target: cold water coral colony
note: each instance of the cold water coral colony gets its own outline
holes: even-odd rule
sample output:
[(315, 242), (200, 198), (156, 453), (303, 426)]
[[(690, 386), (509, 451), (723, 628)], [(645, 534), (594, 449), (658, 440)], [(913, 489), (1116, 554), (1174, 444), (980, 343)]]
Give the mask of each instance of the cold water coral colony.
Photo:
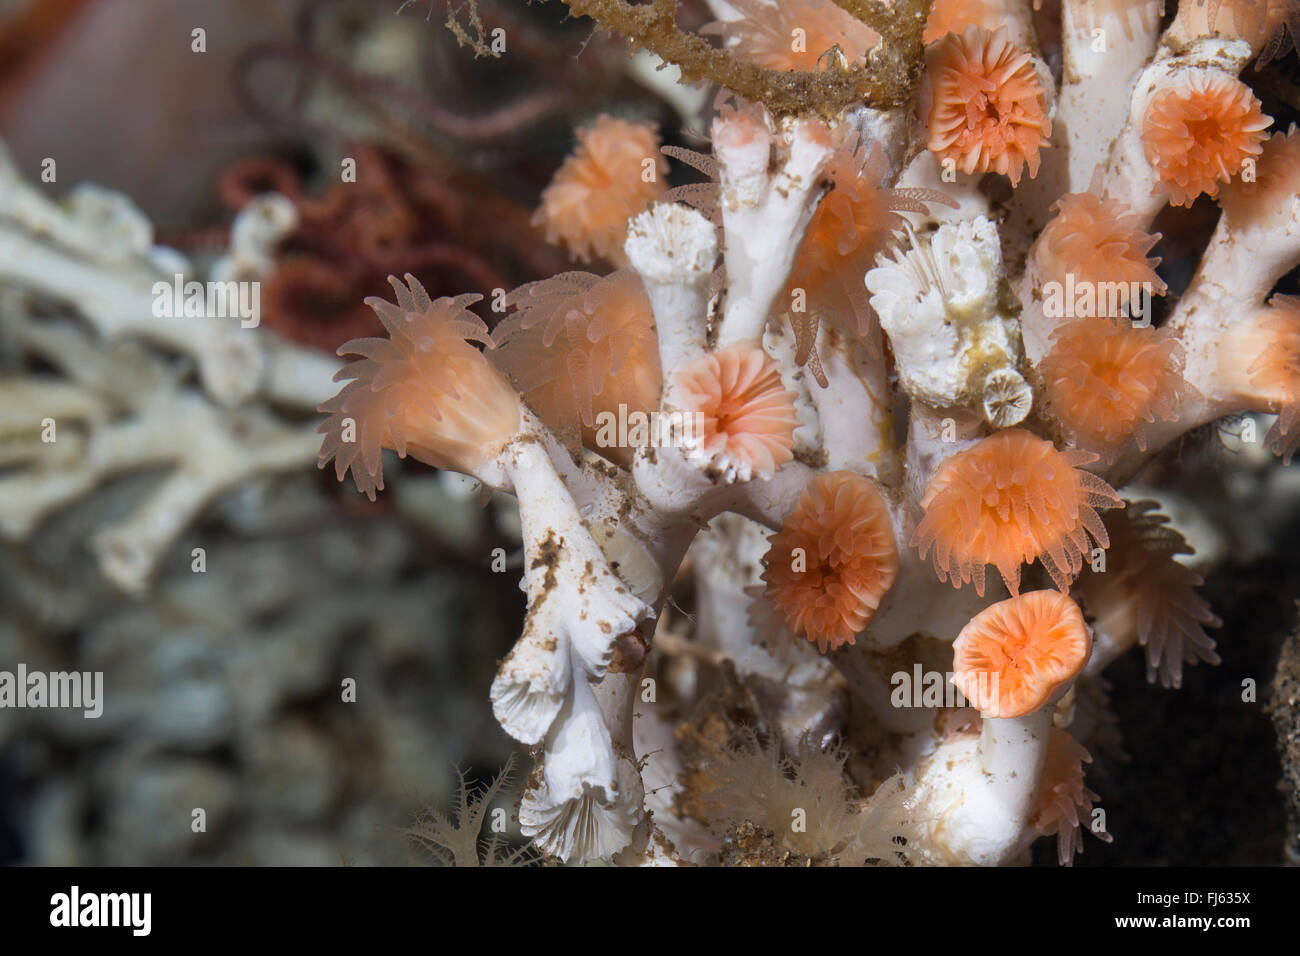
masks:
[[(663, 62), (647, 81), (716, 91), (704, 148), (664, 147), (653, 123), (601, 115), (585, 125), (543, 197), (534, 222), (583, 267), (506, 293), (492, 330), (467, 310), (474, 297), (432, 299), (412, 277), (392, 279), (393, 301), (370, 299), (389, 336), (351, 341), (343, 391), (327, 405), (322, 458), (372, 497), (383, 487), (382, 449), (465, 474), (519, 499), (524, 541), (525, 628), (489, 688), (496, 719), (537, 760), (518, 809), (518, 824), (539, 852), (568, 862), (679, 863), (1010, 864), (1024, 861), (1034, 840), (1055, 835), (1061, 864), (1107, 833), (1105, 803), (1084, 778), (1108, 722), (1104, 668), (1126, 652), (1145, 654), (1150, 680), (1177, 689), (1186, 666), (1217, 663), (1214, 614), (1199, 594), (1186, 540), (1136, 480), (1155, 456), (1193, 430), (1244, 411), (1278, 416), (1262, 441), (1287, 460), (1300, 448), (1300, 301), (1273, 291), (1300, 262), (1300, 133), (1277, 128), (1240, 74), (1257, 61), (1286, 55), (1300, 32), (1300, 3), (1279, 0), (1085, 0), (778, 0), (709, 0), (716, 21), (695, 32), (678, 25), (675, 0), (565, 0), (567, 8)], [(1175, 296), (1152, 254), (1159, 214), (1213, 199), (1219, 224)]]

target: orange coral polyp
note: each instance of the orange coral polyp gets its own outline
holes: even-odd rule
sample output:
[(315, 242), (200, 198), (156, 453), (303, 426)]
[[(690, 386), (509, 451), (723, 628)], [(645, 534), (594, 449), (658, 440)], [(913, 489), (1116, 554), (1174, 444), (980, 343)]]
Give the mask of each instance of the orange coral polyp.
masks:
[(1201, 70), (1190, 75), (1183, 84), (1155, 94), (1146, 110), (1141, 135), (1146, 159), (1170, 193), (1170, 204), (1188, 206), (1202, 193), (1217, 197), (1220, 184), (1228, 182), (1263, 151), (1264, 131), (1272, 121), (1260, 111), (1261, 104), (1247, 85), (1229, 75)]
[(1091, 634), (1080, 609), (1067, 595), (1047, 589), (1027, 593), (993, 604), (972, 618), (954, 641), (953, 683), (985, 718), (1012, 718), (1024, 716), (1045, 706), (1057, 690), (1079, 675), (1091, 652)]
[[(1091, 825), (1093, 807), (1099, 796), (1084, 785), (1084, 764), (1093, 762), (1090, 753), (1066, 731), (1053, 727), (1050, 734), (1048, 749), (1039, 790), (1035, 829), (1044, 836), (1058, 835), (1058, 862), (1065, 867), (1071, 865), (1075, 854), (1083, 851), (1081, 824)], [(1112, 836), (1103, 829), (1096, 836), (1105, 842), (1110, 842)]]
[(542, 195), (541, 203), (532, 221), (545, 227), (547, 242), (563, 244), (577, 261), (588, 262), (593, 256), (622, 265), (628, 220), (641, 212), (663, 192), (668, 163), (659, 150), (660, 139), (655, 125), (647, 122), (632, 122), (601, 115), (591, 127), (577, 131), (578, 147), (567, 157)]
[(923, 34), (923, 42), (927, 45), (941, 39), (949, 34), (960, 34), (969, 26), (993, 27), (996, 14), (996, 5), (988, 0), (935, 0)]
[(1177, 420), (1179, 403), (1187, 387), (1181, 375), (1182, 353), (1176, 339), (1165, 330), (1135, 327), (1127, 318), (1083, 318), (1059, 326), (1052, 335), (1053, 347), (1037, 368), (1044, 384), (1047, 412), (1058, 421), (1073, 442), (1098, 453), (1108, 461), (1132, 439), (1142, 451), (1146, 449), (1146, 423)]
[(1076, 593), (1099, 634), (1105, 634), (1110, 644), (1128, 648), (1134, 640), (1146, 649), (1148, 682), (1158, 679), (1164, 687), (1181, 687), (1183, 664), (1220, 663), (1213, 640), (1205, 629), (1222, 625), (1197, 590), (1204, 580), (1178, 556), (1194, 554), (1194, 550), (1152, 500), (1129, 501), (1124, 511), (1107, 513), (1105, 521), (1112, 542), (1105, 568), (1082, 574)]
[(740, 57), (768, 69), (813, 71), (823, 68), (825, 55), (837, 46), (850, 66), (864, 65), (869, 51), (879, 42), (879, 34), (830, 0), (733, 0), (730, 5), (743, 15), (739, 19), (709, 23), (698, 31), (704, 35), (718, 35)]
[(1279, 216), (1288, 216), (1291, 205), (1300, 193), (1300, 132), (1293, 123), (1286, 134), (1277, 132), (1265, 142), (1256, 163), (1254, 180), (1234, 179), (1222, 187), (1221, 204), (1230, 221), (1235, 225), (1259, 224)]
[(579, 437), (584, 446), (622, 464), (630, 459), (631, 449), (602, 441), (599, 427), (602, 415), (647, 415), (658, 406), (662, 382), (657, 338), (651, 306), (640, 277), (628, 269), (602, 278), (588, 273), (570, 272), (520, 287), (506, 296), (506, 304), (515, 309), (496, 329), (494, 336), (499, 347), (490, 355), (495, 365), (506, 373), (544, 423), (563, 438)]
[(882, 188), (887, 164), (881, 147), (874, 143), (869, 150), (854, 132), (839, 142), (825, 173), (834, 186), (815, 209), (786, 289), (788, 297), (801, 288), (809, 300), (805, 311), (790, 313), (800, 341), (811, 339), (810, 328), (812, 321), (826, 321), (850, 335), (868, 336), (872, 313), (862, 278), (874, 265), (876, 254), (895, 243), (895, 236), (906, 224), (901, 212), (928, 214), (928, 203), (940, 203), (955, 207), (956, 203), (940, 191), (922, 188)]
[(1267, 410), (1276, 412), (1279, 416), (1266, 437), (1266, 443), (1288, 463), (1300, 446), (1300, 298), (1276, 294), (1253, 322), (1254, 330), (1250, 340), (1263, 345), (1248, 370), (1251, 387), (1270, 405)]
[(1094, 453), (1076, 450), (1060, 452), (1050, 443), (1022, 429), (1006, 429), (949, 458), (937, 470), (921, 503), (926, 512), (911, 541), (923, 559), (933, 547), (933, 561), (940, 580), (950, 580), (955, 588), (972, 581), (979, 595), (985, 594), (985, 565), (996, 565), (1012, 595), (1019, 593), (1021, 564), (1040, 560), (1058, 588), (1066, 591), (1090, 547), (1089, 535), (1102, 547), (1108, 546), (1107, 534), (1096, 508), (1123, 506), (1113, 489), (1102, 479), (1076, 467), (1097, 460)]
[(390, 276), (398, 304), (374, 297), (366, 299), (389, 331), (389, 338), (354, 339), (340, 347), (337, 353), (363, 356), (337, 372), (335, 381), (350, 380), (337, 395), (319, 407), (331, 417), (317, 429), (325, 435), (319, 464), (321, 468), (332, 458), (340, 481), (350, 468), (357, 488), (374, 500), (376, 489), (383, 489), (381, 449), (389, 448), (435, 467), (471, 473), (496, 457), (521, 426), (521, 408), (518, 395), (471, 342), (492, 346), (486, 325), (466, 308), (483, 297), (471, 295), (431, 300), (419, 281), (407, 274), (409, 288)]
[[(724, 468), (734, 468), (739, 478), (746, 479), (754, 475), (770, 475), (793, 458), (793, 433), (799, 422), (793, 405), (794, 393), (784, 387), (777, 362), (760, 348), (736, 347), (710, 352), (681, 369), (676, 375), (673, 394), (688, 416), (688, 444), (694, 454), (716, 459)], [(700, 421), (698, 432), (692, 421)]]
[(1263, 62), (1285, 52), (1286, 40), (1285, 29), (1294, 27), (1300, 16), (1300, 4), (1293, 0), (1196, 0), (1179, 3), (1178, 17), (1183, 23), (1185, 33), (1190, 36), (1207, 36), (1214, 35), (1244, 39), (1255, 50), (1268, 49), (1271, 54), (1262, 58)]
[(868, 479), (852, 472), (840, 471), (814, 477), (778, 533), (771, 537), (762, 576), (765, 595), (782, 614), (795, 637), (807, 637), (822, 653), (854, 642), (856, 635), (866, 629), (897, 576), (899, 563), (891, 518), (884, 499)]
[(960, 35), (950, 34), (934, 45), (930, 54), (931, 93), (929, 149), (942, 161), (951, 160), (965, 173), (994, 172), (1007, 175), (1016, 186), (1026, 165), (1032, 178), (1039, 168), (1039, 150), (1049, 144), (1051, 129), (1043, 88), (1030, 55), (1009, 41), (1005, 27), (995, 32), (971, 25)]
[(1118, 284), (1120, 308), (1127, 307), (1131, 283), (1148, 284), (1153, 294), (1164, 294), (1167, 287), (1154, 270), (1161, 260), (1146, 255), (1162, 236), (1148, 233), (1141, 227), (1141, 219), (1124, 203), (1085, 192), (1065, 195), (1053, 205), (1055, 216), (1044, 229), (1035, 246), (1036, 262), (1045, 279), (1065, 283), (1068, 275), (1073, 275), (1076, 283)]

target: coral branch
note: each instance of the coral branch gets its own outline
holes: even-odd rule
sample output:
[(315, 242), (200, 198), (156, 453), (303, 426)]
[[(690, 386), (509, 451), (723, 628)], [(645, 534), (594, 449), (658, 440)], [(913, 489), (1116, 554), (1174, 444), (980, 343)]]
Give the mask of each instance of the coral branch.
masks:
[(638, 6), (623, 0), (563, 0), (577, 16), (587, 16), (681, 69), (683, 82), (712, 81), (766, 107), (776, 116), (818, 113), (829, 118), (862, 103), (882, 109), (904, 106), (920, 73), (921, 39), (931, 0), (899, 0), (893, 5), (873, 0), (836, 0), (837, 4), (878, 31), (883, 39), (883, 48), (874, 56), (870, 67), (845, 67), (834, 61), (826, 71), (779, 71), (763, 68), (710, 46), (702, 37), (682, 31), (675, 23), (677, 0), (655, 0)]

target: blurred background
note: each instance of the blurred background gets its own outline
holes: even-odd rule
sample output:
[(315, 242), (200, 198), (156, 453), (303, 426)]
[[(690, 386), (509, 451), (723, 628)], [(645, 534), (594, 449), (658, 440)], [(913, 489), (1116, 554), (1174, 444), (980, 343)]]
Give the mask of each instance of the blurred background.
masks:
[[(0, 710), (0, 862), (42, 864), (377, 864), (409, 859), (401, 832), (423, 805), (446, 806), (456, 797), (456, 766), (473, 782), (496, 774), (512, 749), (491, 716), (485, 693), (498, 661), (517, 635), (523, 607), (517, 573), (491, 573), (492, 549), (517, 552), (517, 519), (508, 500), (480, 507), (474, 489), (417, 465), (388, 463), (390, 490), (374, 505), (308, 463), (223, 487), (160, 555), (143, 589), (108, 580), (93, 536), (153, 502), (167, 473), (144, 462), (69, 493), (20, 498), (15, 481), (52, 488), (86, 463), (33, 464), (21, 455), (22, 429), (43, 415), (49, 398), (4, 392), (0, 505), (0, 669), (103, 671), (108, 704), (98, 721), (60, 710)], [(659, 101), (598, 74), (618, 71), (608, 42), (572, 60), (584, 34), (549, 11), (510, 4), (509, 39), (529, 55), (475, 62), (426, 4), (281, 0), (3, 0), (0, 4), (0, 134), (21, 180), (64, 208), (76, 184), (90, 182), (120, 192), (154, 228), (152, 242), (176, 249), (201, 271), (229, 248), (231, 221), (254, 196), (273, 188), (294, 202), (298, 222), (262, 285), (262, 327), (297, 347), (329, 357), (340, 343), (377, 327), (362, 298), (387, 292), (386, 275), (413, 271), (435, 295), (507, 288), (563, 269), (565, 260), (535, 237), (527, 222), (537, 193), (569, 145), (572, 127), (607, 97), (662, 112)], [(100, 352), (102, 342), (62, 296), (0, 274), (0, 373), (8, 384), (77, 380), (31, 340), (36, 323), (72, 323), (64, 331)], [(103, 352), (98, 373), (110, 379), (150, 372), (191, 384), (172, 349)], [(89, 388), (107, 419), (131, 419), (133, 397)], [(312, 431), (312, 410), (266, 402), (275, 422)], [(584, 78), (549, 90), (521, 63)], [(341, 158), (357, 159), (357, 183), (340, 186)], [(75, 423), (64, 427), (60, 445), (92, 434)], [(191, 832), (192, 809), (206, 810), (206, 833)], [(355, 679), (356, 703), (341, 703), (340, 686)], [(195, 547), (205, 550), (205, 573), (191, 570)], [(45, 160), (57, 163), (54, 182), (40, 180)]]

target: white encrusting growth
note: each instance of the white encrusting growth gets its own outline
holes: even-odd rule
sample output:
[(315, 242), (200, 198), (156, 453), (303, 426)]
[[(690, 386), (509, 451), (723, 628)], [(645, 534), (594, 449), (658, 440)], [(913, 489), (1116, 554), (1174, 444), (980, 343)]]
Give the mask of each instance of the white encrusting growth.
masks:
[(984, 217), (956, 224), (944, 224), (927, 237), (919, 237), (909, 228), (911, 247), (881, 259), (865, 278), (872, 302), (893, 348), (901, 385), (915, 399), (936, 407), (969, 406), (1011, 425), (1022, 419), (1032, 403), (1024, 393), (1027, 388), (1017, 369), (1021, 356), (1018, 322), (1003, 312), (999, 288), (1003, 273), (997, 227)]

